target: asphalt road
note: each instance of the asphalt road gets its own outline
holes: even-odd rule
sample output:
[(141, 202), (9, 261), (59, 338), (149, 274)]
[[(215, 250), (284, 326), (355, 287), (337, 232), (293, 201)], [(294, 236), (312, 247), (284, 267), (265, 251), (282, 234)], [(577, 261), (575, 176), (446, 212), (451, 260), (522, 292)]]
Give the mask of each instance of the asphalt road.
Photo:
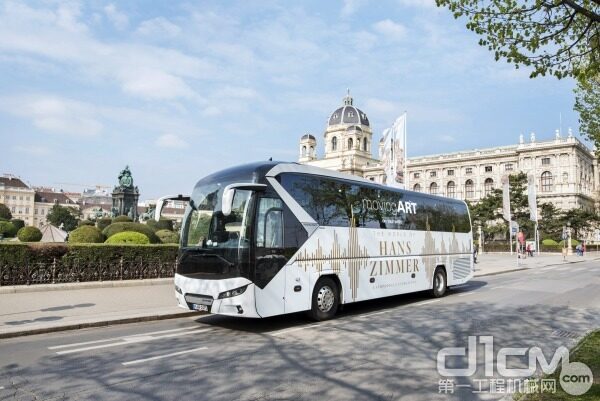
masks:
[[(493, 335), (495, 351), (502, 346), (541, 347), (549, 360), (558, 345), (570, 347), (587, 331), (600, 326), (600, 264), (596, 261), (475, 278), (465, 286), (452, 289), (443, 299), (431, 300), (426, 293), (348, 305), (337, 319), (319, 323), (311, 322), (301, 314), (261, 320), (244, 320), (214, 316), (203, 316), (0, 340), (0, 400), (279, 400), (471, 400), (504, 398), (506, 390), (491, 393), (481, 365), (473, 377), (452, 379), (458, 387), (441, 389), (436, 364), (437, 351), (442, 347), (466, 347), (468, 335)], [(464, 361), (452, 359), (451, 366), (460, 367)], [(514, 367), (522, 366), (524, 360), (513, 360)], [(484, 361), (480, 346), (477, 360)]]

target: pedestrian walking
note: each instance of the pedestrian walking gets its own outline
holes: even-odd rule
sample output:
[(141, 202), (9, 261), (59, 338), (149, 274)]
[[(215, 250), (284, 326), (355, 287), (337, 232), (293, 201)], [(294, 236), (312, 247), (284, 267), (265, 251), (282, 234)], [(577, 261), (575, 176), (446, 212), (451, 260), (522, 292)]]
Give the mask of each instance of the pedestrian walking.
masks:
[(533, 254), (531, 244), (527, 244), (526, 250), (527, 254), (529, 257), (533, 257)]
[(583, 257), (586, 251), (586, 245), (584, 241), (582, 244), (582, 255)]
[(477, 264), (478, 250), (478, 246), (479, 245), (475, 244), (473, 250), (473, 259), (475, 264)]

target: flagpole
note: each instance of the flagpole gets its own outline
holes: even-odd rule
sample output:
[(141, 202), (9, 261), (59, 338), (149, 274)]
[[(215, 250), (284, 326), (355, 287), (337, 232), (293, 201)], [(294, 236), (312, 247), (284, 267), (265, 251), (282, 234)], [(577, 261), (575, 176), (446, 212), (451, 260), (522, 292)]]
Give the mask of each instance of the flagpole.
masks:
[(404, 187), (405, 189), (409, 189), (408, 173), (408, 169), (407, 144), (407, 111), (405, 111), (404, 114)]

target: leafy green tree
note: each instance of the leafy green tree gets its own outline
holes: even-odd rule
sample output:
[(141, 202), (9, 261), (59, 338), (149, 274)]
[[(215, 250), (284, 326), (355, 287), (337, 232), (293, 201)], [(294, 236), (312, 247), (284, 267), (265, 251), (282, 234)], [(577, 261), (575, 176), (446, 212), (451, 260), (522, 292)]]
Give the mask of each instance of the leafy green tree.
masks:
[(538, 220), (540, 234), (540, 238), (545, 239), (550, 239), (556, 241), (561, 239), (564, 215), (562, 211), (558, 210), (554, 204), (550, 203), (543, 203), (539, 205), (540, 213)]
[(600, 65), (600, 2), (596, 0), (496, 0), (492, 1), (480, 0), (435, 0), (438, 6), (448, 8), (456, 18), (466, 17), (468, 21), (466, 27), (480, 36), (479, 44), (494, 52), (496, 60), (503, 59), (512, 64), (517, 68), (522, 65), (533, 67), (531, 77), (549, 74), (559, 78), (597, 73)]
[(12, 219), (12, 215), (10, 209), (5, 205), (0, 203), (0, 219), (8, 220)]
[(579, 239), (583, 237), (584, 233), (593, 229), (597, 218), (595, 214), (579, 208), (567, 210), (564, 214), (562, 219), (564, 224), (570, 223), (572, 234), (572, 239)]
[(65, 231), (71, 231), (77, 228), (78, 222), (78, 211), (72, 208), (59, 205), (55, 204), (52, 208), (47, 215), (47, 221), (58, 228), (62, 223)]
[(574, 109), (579, 113), (580, 133), (588, 138), (595, 143), (597, 156), (600, 157), (600, 73), (587, 77), (585, 76), (579, 77), (577, 86), (575, 90), (576, 101)]
[(0, 235), (6, 238), (13, 237), (17, 234), (17, 230), (15, 226), (10, 222), (6, 221), (0, 221)]

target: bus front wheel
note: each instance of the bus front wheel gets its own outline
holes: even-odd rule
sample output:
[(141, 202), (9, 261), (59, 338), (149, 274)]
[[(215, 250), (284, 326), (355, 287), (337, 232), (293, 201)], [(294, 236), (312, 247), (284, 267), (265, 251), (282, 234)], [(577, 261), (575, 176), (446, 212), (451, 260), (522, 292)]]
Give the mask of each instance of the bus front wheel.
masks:
[(321, 321), (333, 318), (337, 311), (339, 304), (339, 291), (335, 282), (331, 278), (325, 277), (321, 277), (317, 282), (314, 288), (312, 299), (312, 303), (310, 315), (314, 320)]
[(442, 297), (445, 293), (447, 289), (447, 282), (445, 270), (442, 268), (436, 268), (433, 279), (433, 286), (432, 293), (433, 297), (437, 298)]

